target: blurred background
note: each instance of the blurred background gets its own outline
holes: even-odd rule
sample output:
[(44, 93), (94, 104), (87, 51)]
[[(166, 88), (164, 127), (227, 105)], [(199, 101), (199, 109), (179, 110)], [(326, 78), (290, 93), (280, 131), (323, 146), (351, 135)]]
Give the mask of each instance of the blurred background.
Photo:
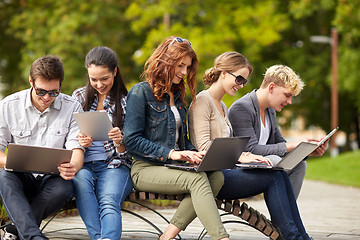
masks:
[(293, 103), (278, 114), (281, 127), (285, 137), (290, 140), (306, 136), (320, 137), (331, 130), (334, 125), (338, 125), (341, 130), (334, 139), (337, 152), (357, 151), (359, 144), (360, 81), (360, 0), (214, 0), (101, 0), (0, 0), (0, 79), (1, 99), (8, 94), (30, 87), (28, 80), (30, 66), (35, 59), (46, 54), (59, 55), (63, 60), (65, 71), (65, 78), (62, 91), (70, 95), (76, 88), (86, 85), (84, 59), (87, 52), (95, 46), (108, 46), (117, 52), (120, 62), (120, 69), (128, 88), (142, 80), (138, 77), (142, 72), (144, 63), (158, 45), (168, 36), (179, 36), (190, 40), (199, 60), (199, 68), (197, 76), (198, 91), (203, 90), (202, 76), (207, 68), (212, 66), (215, 57), (226, 51), (237, 51), (245, 55), (255, 68), (250, 78), (250, 82), (233, 97), (227, 96), (224, 100), (228, 107), (238, 98), (260, 85), (266, 68), (275, 64), (284, 64), (289, 66), (299, 74), (306, 85), (303, 91), (293, 99)]

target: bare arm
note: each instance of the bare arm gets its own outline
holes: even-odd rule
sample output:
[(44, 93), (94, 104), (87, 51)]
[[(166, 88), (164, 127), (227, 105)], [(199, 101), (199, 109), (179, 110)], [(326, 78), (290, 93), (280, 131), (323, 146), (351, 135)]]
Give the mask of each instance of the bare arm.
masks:
[(70, 180), (74, 178), (75, 174), (82, 168), (84, 160), (84, 153), (82, 149), (77, 149), (79, 148), (71, 150), (73, 151), (70, 163), (64, 163), (59, 165), (58, 168), (61, 177), (66, 180)]
[(0, 151), (0, 168), (4, 168), (6, 163), (7, 156), (4, 152)]
[(271, 166), (273, 165), (271, 161), (267, 158), (260, 155), (256, 155), (249, 152), (243, 152), (240, 157), (239, 156), (238, 162), (243, 163), (257, 162), (260, 163), (262, 162), (266, 164), (267, 165)]
[(169, 158), (176, 161), (189, 161), (191, 164), (196, 163), (194, 164), (199, 164), (202, 160), (203, 156), (205, 155), (205, 151), (198, 152), (186, 150), (182, 151), (174, 151), (170, 152), (170, 154)]
[(120, 131), (119, 127), (115, 127), (110, 130), (108, 134), (110, 139), (112, 139), (114, 143), (115, 146), (117, 146), (116, 148), (119, 153), (124, 152), (125, 150), (125, 145), (123, 143), (123, 138), (121, 130)]
[[(328, 143), (330, 139), (327, 140), (310, 154), (312, 156), (322, 156), (325, 152), (327, 148), (328, 144)], [(322, 139), (318, 140), (320, 139), (310, 139), (307, 141), (314, 142), (318, 142)]]

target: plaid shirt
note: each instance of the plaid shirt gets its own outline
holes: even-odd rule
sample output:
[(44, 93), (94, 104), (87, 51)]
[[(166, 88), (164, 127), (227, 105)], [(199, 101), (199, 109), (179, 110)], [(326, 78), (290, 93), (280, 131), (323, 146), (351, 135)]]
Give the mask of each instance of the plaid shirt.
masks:
[[(111, 139), (110, 141), (104, 141), (104, 146), (107, 156), (105, 163), (108, 164), (108, 168), (118, 168), (123, 164), (130, 168), (132, 160), (130, 155), (126, 151), (122, 153), (117, 152), (115, 145), (114, 147), (114, 143)], [(113, 101), (111, 101), (109, 94), (103, 102), (104, 110), (105, 111), (113, 117), (115, 110), (115, 105)], [(85, 100), (85, 87), (83, 87), (78, 89), (73, 92), (72, 97), (79, 101), (82, 105)], [(121, 98), (121, 103), (123, 114), (123, 121), (126, 111), (126, 97), (125, 96)], [(91, 106), (89, 111), (96, 111), (98, 103), (98, 99), (96, 94), (93, 104)], [(123, 132), (123, 129), (120, 130)]]

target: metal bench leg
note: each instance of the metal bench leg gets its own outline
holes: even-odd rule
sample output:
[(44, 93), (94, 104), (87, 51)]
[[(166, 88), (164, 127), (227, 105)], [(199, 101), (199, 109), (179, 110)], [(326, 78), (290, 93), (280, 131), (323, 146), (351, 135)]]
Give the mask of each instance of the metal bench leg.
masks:
[[(161, 218), (167, 223), (169, 224), (171, 222), (159, 212), (152, 208), (141, 203), (134, 201), (129, 201), (131, 202), (139, 205), (151, 211), (157, 215)], [(155, 225), (147, 219), (143, 217), (142, 216), (128, 210), (124, 209), (121, 210), (127, 210), (125, 211), (138, 217), (152, 226), (158, 231), (160, 235), (164, 233)], [(178, 239), (182, 239), (179, 233), (178, 235)]]

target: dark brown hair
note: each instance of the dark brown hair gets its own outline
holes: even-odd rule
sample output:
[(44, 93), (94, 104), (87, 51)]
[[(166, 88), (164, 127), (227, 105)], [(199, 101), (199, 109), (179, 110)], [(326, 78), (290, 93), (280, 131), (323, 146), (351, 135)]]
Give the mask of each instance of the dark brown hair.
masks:
[(30, 71), (30, 76), (33, 82), (39, 77), (49, 81), (54, 80), (59, 80), (61, 85), (64, 79), (64, 71), (62, 62), (60, 58), (56, 56), (46, 55), (48, 56), (41, 57), (35, 60), (31, 66)]
[[(122, 98), (127, 95), (127, 90), (122, 78), (118, 64), (118, 59), (116, 53), (111, 49), (107, 47), (103, 47), (99, 46), (101, 47), (96, 47), (90, 50), (86, 56), (85, 61), (85, 67), (86, 69), (91, 65), (107, 67), (109, 71), (114, 72), (117, 68), (117, 72), (114, 78), (114, 82), (112, 87), (110, 91), (110, 99), (115, 105), (115, 110), (113, 118), (113, 125), (122, 128), (123, 124), (124, 114), (122, 110), (121, 101)], [(92, 104), (93, 104), (97, 91), (91, 86), (89, 77), (87, 74), (87, 84), (85, 90), (85, 100), (83, 106), (84, 111), (89, 111)]]

